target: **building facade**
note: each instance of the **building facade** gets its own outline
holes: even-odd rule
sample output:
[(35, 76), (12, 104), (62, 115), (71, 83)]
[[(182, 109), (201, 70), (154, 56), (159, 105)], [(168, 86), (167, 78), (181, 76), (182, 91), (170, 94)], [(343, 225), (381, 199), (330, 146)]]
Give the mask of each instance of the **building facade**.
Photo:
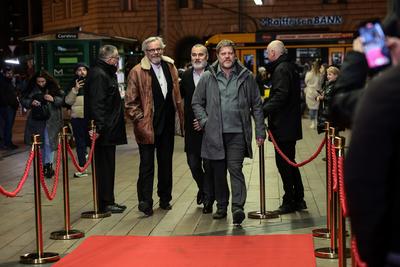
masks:
[(293, 33), (322, 33), (355, 32), (361, 22), (372, 19), (383, 19), (387, 13), (388, 5), (387, 0), (264, 0), (263, 5), (258, 6), (251, 0), (105, 0), (42, 0), (43, 16), (43, 31), (47, 32), (75, 28), (87, 32), (132, 38), (142, 41), (149, 36), (160, 34), (165, 40), (167, 45), (165, 54), (175, 58), (178, 66), (182, 66), (189, 58), (189, 50), (192, 45), (199, 42), (203, 43), (212, 36), (219, 33), (252, 33), (256, 32)]

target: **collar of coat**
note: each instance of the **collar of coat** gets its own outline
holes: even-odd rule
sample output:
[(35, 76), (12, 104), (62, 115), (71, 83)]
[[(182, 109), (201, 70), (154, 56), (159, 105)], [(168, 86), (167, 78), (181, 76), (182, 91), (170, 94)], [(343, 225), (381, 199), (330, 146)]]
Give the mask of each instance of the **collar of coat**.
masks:
[[(148, 59), (147, 56), (143, 57), (140, 63), (142, 69), (146, 70), (150, 70), (151, 68), (151, 63), (149, 59)], [(171, 64), (174, 64), (174, 60), (172, 58), (165, 56), (161, 56), (161, 60)]]

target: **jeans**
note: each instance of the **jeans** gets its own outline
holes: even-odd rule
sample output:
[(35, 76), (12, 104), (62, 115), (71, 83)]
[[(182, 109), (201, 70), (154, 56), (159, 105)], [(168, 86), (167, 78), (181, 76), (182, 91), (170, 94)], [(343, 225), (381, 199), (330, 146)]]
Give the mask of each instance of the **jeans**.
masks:
[(48, 130), (47, 125), (44, 131), (43, 148), (42, 147), (43, 160), (44, 164), (51, 163), (53, 163), (54, 157), (54, 152), (51, 147), (48, 132)]

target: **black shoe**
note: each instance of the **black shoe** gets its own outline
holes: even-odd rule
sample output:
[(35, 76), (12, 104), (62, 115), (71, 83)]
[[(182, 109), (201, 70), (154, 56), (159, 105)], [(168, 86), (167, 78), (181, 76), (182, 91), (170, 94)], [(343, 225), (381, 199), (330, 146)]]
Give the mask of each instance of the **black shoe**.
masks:
[(46, 163), (44, 166), (44, 174), (45, 178), (51, 179), (54, 175), (54, 171), (52, 165), (52, 163)]
[(112, 205), (106, 205), (104, 209), (104, 211), (114, 213), (123, 213), (127, 207), (123, 208), (115, 204)]
[(245, 214), (242, 209), (239, 209), (235, 210), (232, 214), (233, 220), (233, 224), (238, 225), (240, 225), (243, 221), (245, 218)]
[(139, 211), (143, 212), (144, 214), (148, 216), (152, 216), (153, 214), (153, 210), (151, 206), (147, 203), (143, 201), (140, 201), (138, 207)]
[(296, 210), (293, 205), (287, 204), (282, 204), (278, 209), (278, 211), (277, 209), (278, 214), (286, 214), (291, 213), (296, 211)]
[(203, 202), (203, 193), (200, 191), (198, 191), (196, 201), (198, 205), (202, 204)]
[(212, 213), (213, 209), (213, 206), (211, 205), (204, 205), (203, 210), (202, 208), (202, 213), (204, 214), (208, 214)]
[(161, 209), (166, 210), (171, 210), (172, 208), (172, 206), (168, 203), (160, 203), (159, 206)]
[(303, 199), (302, 201), (295, 203), (294, 208), (298, 211), (304, 210), (307, 209), (307, 206), (305, 201)]
[(227, 215), (227, 214), (226, 210), (217, 210), (217, 212), (213, 214), (213, 219), (222, 219), (226, 217)]
[(116, 203), (114, 203), (114, 205), (124, 210), (128, 207), (125, 205), (120, 204)]

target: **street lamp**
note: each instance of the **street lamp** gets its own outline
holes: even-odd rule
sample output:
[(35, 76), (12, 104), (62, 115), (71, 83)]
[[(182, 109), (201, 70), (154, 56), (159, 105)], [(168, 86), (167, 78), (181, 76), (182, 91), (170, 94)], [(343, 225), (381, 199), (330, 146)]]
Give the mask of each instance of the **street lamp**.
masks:
[(254, 0), (254, 3), (257, 5), (263, 5), (263, 0)]

